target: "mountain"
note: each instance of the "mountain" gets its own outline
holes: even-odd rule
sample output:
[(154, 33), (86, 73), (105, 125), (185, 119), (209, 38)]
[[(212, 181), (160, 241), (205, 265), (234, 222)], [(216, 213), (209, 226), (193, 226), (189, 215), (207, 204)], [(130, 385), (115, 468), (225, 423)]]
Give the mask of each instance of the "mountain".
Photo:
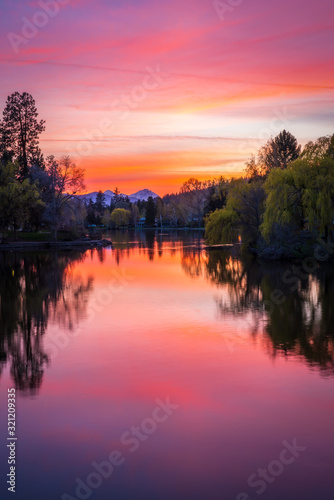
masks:
[[(130, 201), (133, 203), (137, 202), (139, 200), (143, 200), (147, 201), (148, 197), (151, 196), (154, 198), (158, 198), (158, 195), (148, 189), (144, 189), (130, 195), (122, 194), (123, 197), (129, 196)], [(86, 194), (77, 196), (81, 199), (88, 202), (91, 199), (94, 203), (96, 200), (97, 191)], [(111, 201), (114, 197), (114, 193), (110, 190), (106, 190), (104, 193), (106, 200), (106, 204), (109, 205)]]
[[(151, 195), (153, 198), (157, 198), (159, 196), (156, 194), (148, 189), (144, 189), (130, 195), (129, 194), (130, 201), (133, 202), (140, 200), (145, 200), (146, 202)], [(133, 201), (132, 199), (133, 197)]]

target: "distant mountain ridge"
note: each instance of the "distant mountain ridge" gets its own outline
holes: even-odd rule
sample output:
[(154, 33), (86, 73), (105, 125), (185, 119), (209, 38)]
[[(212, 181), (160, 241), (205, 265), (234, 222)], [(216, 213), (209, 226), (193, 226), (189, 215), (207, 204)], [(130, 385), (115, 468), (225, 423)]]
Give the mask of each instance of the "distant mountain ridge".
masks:
[[(150, 195), (154, 198), (158, 198), (158, 195), (152, 191), (148, 189), (142, 189), (130, 195), (122, 194), (122, 196), (128, 196), (130, 200), (130, 202), (135, 203), (140, 200), (145, 200), (146, 202)], [(94, 203), (96, 200), (97, 191), (95, 191), (90, 193), (78, 196), (81, 199), (88, 201), (91, 199)], [(110, 204), (115, 195), (114, 194), (111, 190), (106, 190), (104, 193), (106, 200), (107, 205)]]

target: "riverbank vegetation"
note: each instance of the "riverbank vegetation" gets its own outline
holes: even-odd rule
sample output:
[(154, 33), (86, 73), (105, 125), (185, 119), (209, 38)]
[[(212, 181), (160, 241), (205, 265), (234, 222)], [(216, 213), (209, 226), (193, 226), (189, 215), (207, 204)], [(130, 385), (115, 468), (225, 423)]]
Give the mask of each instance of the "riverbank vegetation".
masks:
[(247, 165), (244, 178), (233, 180), (229, 183), (225, 206), (209, 214), (206, 219), (206, 240), (212, 244), (242, 241), (244, 245), (259, 255), (272, 258), (291, 257), (300, 257), (309, 254), (317, 241), (321, 240), (331, 243), (333, 238), (334, 200), (334, 136), (327, 136), (306, 144), (302, 151), (295, 138), (285, 130), (279, 136), (269, 141), (259, 152), (256, 158), (251, 158)]
[(276, 137), (271, 139), (247, 162), (243, 177), (229, 180), (222, 178), (203, 181), (193, 178), (183, 183), (180, 192), (146, 200), (139, 200), (133, 203), (116, 186), (108, 204), (104, 192), (99, 191), (93, 199), (81, 195), (85, 191), (84, 170), (75, 164), (70, 156), (55, 157), (51, 155), (45, 158), (39, 146), (39, 136), (45, 129), (45, 120), (39, 120), (35, 101), (30, 94), (15, 92), (7, 98), (0, 126), (0, 230), (1, 240), (15, 239), (27, 240), (22, 235), (31, 234), (31, 239), (77, 239), (92, 231), (96, 233), (105, 229), (132, 227), (205, 228), (205, 238), (209, 245), (242, 242), (249, 250), (266, 257), (301, 256), (307, 254), (315, 241), (320, 238), (328, 242), (332, 240), (334, 212), (334, 136), (321, 137), (317, 141), (307, 143), (303, 150), (293, 135), (284, 130)]

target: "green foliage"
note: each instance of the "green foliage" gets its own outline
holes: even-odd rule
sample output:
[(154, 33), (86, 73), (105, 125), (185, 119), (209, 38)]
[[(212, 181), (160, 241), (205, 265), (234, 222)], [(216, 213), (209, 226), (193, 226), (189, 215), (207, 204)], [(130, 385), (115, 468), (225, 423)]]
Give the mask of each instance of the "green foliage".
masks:
[(0, 227), (4, 233), (9, 227), (13, 227), (15, 232), (27, 222), (29, 218), (30, 210), (34, 207), (43, 206), (36, 184), (30, 184), (30, 180), (26, 179), (20, 183), (16, 178), (16, 173), (19, 165), (10, 163), (0, 165)]
[(108, 210), (107, 208), (104, 212), (102, 219), (102, 223), (105, 227), (109, 228), (111, 223), (111, 216), (109, 208)]
[(256, 242), (259, 236), (259, 227), (261, 223), (264, 206), (264, 200), (265, 196), (262, 181), (255, 181), (250, 183), (242, 179), (237, 180), (232, 180), (230, 185), (226, 207), (221, 210), (218, 210), (206, 219), (206, 231), (205, 235), (207, 242), (211, 244), (237, 242), (240, 235), (244, 244), (248, 245)]
[(222, 208), (226, 205), (228, 190), (229, 183), (221, 176), (216, 182), (215, 180), (209, 188), (208, 187), (205, 209), (206, 214)]
[(267, 195), (263, 222), (261, 226), (261, 234), (268, 243), (275, 237), (275, 232), (282, 226), (288, 226), (296, 229), (300, 224), (300, 220), (302, 217), (302, 209), (300, 205), (301, 199), (301, 191), (295, 183), (294, 174), (292, 168), (285, 170), (275, 170), (270, 173), (264, 185), (264, 188)]
[[(324, 154), (319, 147), (320, 143), (315, 148), (308, 146), (307, 152), (294, 162), (284, 171), (275, 171), (271, 172), (265, 184), (265, 189), (267, 196), (264, 220), (260, 230), (267, 243), (273, 240), (278, 230), (283, 227), (289, 228), (296, 233), (306, 229), (317, 232), (320, 237), (324, 231), (327, 235), (332, 225), (334, 214), (333, 208), (334, 194), (334, 159)], [(315, 152), (320, 153), (317, 157)]]
[(128, 210), (121, 208), (116, 208), (111, 214), (110, 218), (112, 223), (117, 227), (124, 227), (124, 226), (128, 225), (131, 217), (131, 212)]
[(239, 222), (237, 213), (229, 208), (226, 207), (222, 209), (218, 209), (214, 212), (208, 215), (205, 221), (205, 239), (208, 243), (212, 245), (224, 243), (235, 243), (238, 239), (238, 228)]

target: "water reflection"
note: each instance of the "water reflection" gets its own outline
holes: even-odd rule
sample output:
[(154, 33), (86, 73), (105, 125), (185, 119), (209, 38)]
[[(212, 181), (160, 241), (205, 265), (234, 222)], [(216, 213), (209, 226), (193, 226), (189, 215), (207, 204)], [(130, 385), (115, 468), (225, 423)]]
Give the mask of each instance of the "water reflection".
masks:
[(270, 355), (274, 357), (280, 354), (298, 356), (307, 361), (310, 366), (319, 368), (325, 374), (334, 374), (334, 332), (332, 327), (334, 318), (333, 304), (334, 300), (334, 265), (326, 264), (320, 267), (312, 274), (306, 274), (301, 265), (289, 263), (273, 262), (260, 262), (247, 255), (242, 257), (234, 250), (210, 250), (202, 253), (184, 248), (181, 263), (185, 272), (194, 277), (204, 275), (225, 293), (218, 293), (215, 299), (221, 316), (251, 313), (250, 331), (254, 334), (263, 336), (270, 342), (266, 342)]
[(80, 275), (73, 274), (73, 264), (84, 259), (83, 254), (75, 252), (10, 253), (0, 253), (0, 323), (1, 327), (0, 338), (0, 374), (6, 364), (10, 362), (10, 372), (16, 388), (25, 391), (35, 392), (40, 386), (42, 382), (44, 367), (48, 364), (49, 360), (43, 349), (42, 338), (51, 319), (64, 329), (72, 329), (85, 312), (87, 294), (91, 291), (93, 279), (89, 278), (84, 282)]
[(177, 251), (186, 247), (196, 247), (198, 249), (203, 243), (203, 231), (193, 231), (175, 230), (169, 231), (163, 230), (145, 230), (133, 231), (129, 230), (119, 231), (112, 231), (104, 236), (113, 241), (113, 251), (117, 265), (125, 258), (129, 258), (132, 255), (137, 252), (141, 255), (147, 255), (148, 259), (153, 262), (156, 257), (161, 257), (165, 252), (172, 256), (176, 254)]
[[(161, 280), (168, 278), (163, 273), (166, 263), (179, 260), (185, 274), (195, 280), (208, 281), (216, 286), (214, 297), (220, 318), (232, 317), (246, 319), (249, 326), (244, 332), (262, 340), (271, 358), (279, 355), (298, 357), (326, 375), (334, 375), (334, 334), (332, 326), (334, 318), (333, 304), (334, 296), (334, 266), (329, 264), (322, 265), (312, 274), (305, 274), (297, 264), (260, 262), (233, 249), (215, 250), (204, 250), (201, 232), (158, 231), (116, 232), (112, 234), (113, 246), (112, 252), (102, 249), (84, 252), (0, 253), (0, 374), (4, 367), (9, 364), (12, 378), (19, 389), (34, 391), (41, 386), (45, 366), (50, 362), (43, 348), (43, 336), (51, 320), (62, 330), (71, 330), (85, 315), (89, 296), (93, 288), (93, 277), (84, 278), (78, 270), (73, 272), (77, 263), (81, 263), (80, 270), (85, 268), (85, 261), (93, 266), (93, 275), (99, 266), (104, 274), (110, 264), (120, 265), (123, 259), (131, 260), (133, 256), (144, 256), (148, 266), (156, 266), (156, 275)], [(187, 294), (187, 287), (181, 281), (174, 284)], [(273, 303), (272, 298), (279, 291), (282, 303)], [(164, 256), (165, 260), (160, 273), (159, 262)], [(134, 258), (132, 265), (141, 266)], [(288, 273), (289, 279), (281, 280)], [(178, 308), (182, 313), (182, 302)]]

